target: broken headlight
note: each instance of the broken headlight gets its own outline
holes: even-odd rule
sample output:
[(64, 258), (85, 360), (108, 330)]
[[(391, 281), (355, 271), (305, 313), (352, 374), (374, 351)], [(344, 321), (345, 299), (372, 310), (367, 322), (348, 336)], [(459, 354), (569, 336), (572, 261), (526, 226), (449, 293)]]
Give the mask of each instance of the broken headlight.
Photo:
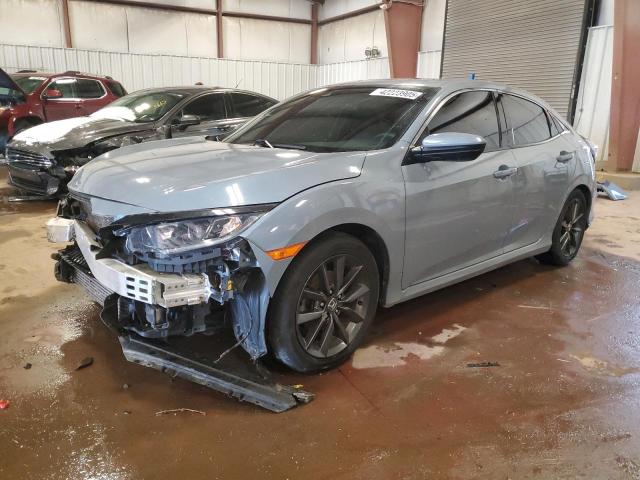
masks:
[(132, 227), (127, 234), (126, 243), (126, 248), (130, 253), (149, 254), (164, 257), (186, 251), (209, 247), (229, 240), (235, 237), (242, 231), (255, 222), (264, 213), (244, 213), (171, 222), (142, 226)]

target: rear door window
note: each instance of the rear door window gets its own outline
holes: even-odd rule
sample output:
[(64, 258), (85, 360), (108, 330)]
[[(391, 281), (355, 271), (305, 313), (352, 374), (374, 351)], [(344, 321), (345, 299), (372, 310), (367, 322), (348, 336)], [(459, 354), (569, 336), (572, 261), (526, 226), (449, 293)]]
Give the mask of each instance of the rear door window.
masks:
[(507, 118), (507, 131), (506, 140), (511, 142), (511, 146), (522, 146), (541, 142), (551, 138), (551, 133), (546, 113), (544, 109), (537, 104), (519, 97), (507, 94), (503, 94), (501, 97), (502, 104)]
[(77, 84), (78, 94), (79, 98), (88, 99), (94, 99), (99, 98), (105, 95), (105, 91), (101, 83), (95, 80), (85, 79), (78, 79)]
[(194, 100), (182, 109), (182, 115), (196, 115), (203, 121), (210, 121), (223, 119), (227, 117), (224, 101), (224, 97), (222, 93), (214, 93), (205, 95)]
[(62, 94), (62, 98), (69, 99), (78, 99), (77, 83), (77, 79), (73, 78), (59, 78), (50, 83), (46, 90), (59, 90)]
[(231, 96), (235, 112), (235, 117), (253, 117), (275, 104), (275, 102), (264, 97), (254, 95), (239, 93), (232, 93)]
[(425, 135), (447, 132), (467, 133), (482, 136), (486, 142), (485, 152), (499, 149), (500, 144), (498, 123), (495, 104), (493, 98), (492, 92), (486, 91), (473, 91), (459, 94), (448, 100), (438, 111), (430, 121)]

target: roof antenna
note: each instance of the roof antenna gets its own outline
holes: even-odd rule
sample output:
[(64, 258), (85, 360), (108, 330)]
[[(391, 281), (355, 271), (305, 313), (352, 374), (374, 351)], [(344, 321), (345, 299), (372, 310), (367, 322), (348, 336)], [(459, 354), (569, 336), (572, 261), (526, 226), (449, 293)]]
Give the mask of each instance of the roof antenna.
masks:
[(237, 83), (234, 88), (236, 88), (237, 89), (240, 84), (243, 80), (243, 78), (241, 78)]

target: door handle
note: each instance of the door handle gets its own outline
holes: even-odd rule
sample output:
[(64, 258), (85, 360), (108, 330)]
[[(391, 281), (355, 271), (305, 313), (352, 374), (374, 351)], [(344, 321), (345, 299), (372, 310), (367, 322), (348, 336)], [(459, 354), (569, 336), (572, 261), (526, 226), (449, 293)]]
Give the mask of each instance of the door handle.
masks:
[(569, 152), (562, 150), (557, 157), (557, 161), (561, 163), (565, 163), (569, 161), (574, 158), (574, 152)]
[(498, 170), (493, 173), (493, 176), (498, 179), (501, 179), (509, 177), (515, 174), (516, 174), (518, 169), (515, 167), (509, 167), (506, 165), (501, 165)]

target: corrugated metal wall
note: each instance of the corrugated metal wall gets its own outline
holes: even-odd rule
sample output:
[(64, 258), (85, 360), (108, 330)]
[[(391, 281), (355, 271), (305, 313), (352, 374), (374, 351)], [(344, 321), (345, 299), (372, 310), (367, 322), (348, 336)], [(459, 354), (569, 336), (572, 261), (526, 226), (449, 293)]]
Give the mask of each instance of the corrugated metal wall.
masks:
[(161, 55), (152, 55), (45, 47), (10, 45), (0, 45), (0, 67), (9, 72), (14, 72), (21, 69), (34, 69), (49, 72), (63, 72), (67, 70), (77, 70), (96, 74), (109, 75), (118, 80), (130, 91), (151, 87), (189, 85), (200, 81), (207, 85), (242, 88), (262, 93), (278, 99), (282, 99), (305, 90), (332, 83), (354, 80), (389, 77), (388, 58), (383, 58), (323, 65), (286, 63)]
[(574, 73), (580, 40), (586, 0), (449, 0), (447, 9), (443, 58), (442, 78), (466, 78), (470, 72), (476, 72), (476, 78), (513, 84), (537, 94), (566, 116), (572, 92)]
[(418, 52), (417, 71), (417, 78), (434, 79), (439, 79), (441, 66), (442, 52), (441, 50), (433, 50), (435, 51)]
[(599, 146), (598, 162), (606, 161), (608, 152), (608, 144), (610, 113), (613, 44), (613, 25), (590, 28), (587, 43), (581, 83), (578, 98), (574, 125), (577, 131)]

